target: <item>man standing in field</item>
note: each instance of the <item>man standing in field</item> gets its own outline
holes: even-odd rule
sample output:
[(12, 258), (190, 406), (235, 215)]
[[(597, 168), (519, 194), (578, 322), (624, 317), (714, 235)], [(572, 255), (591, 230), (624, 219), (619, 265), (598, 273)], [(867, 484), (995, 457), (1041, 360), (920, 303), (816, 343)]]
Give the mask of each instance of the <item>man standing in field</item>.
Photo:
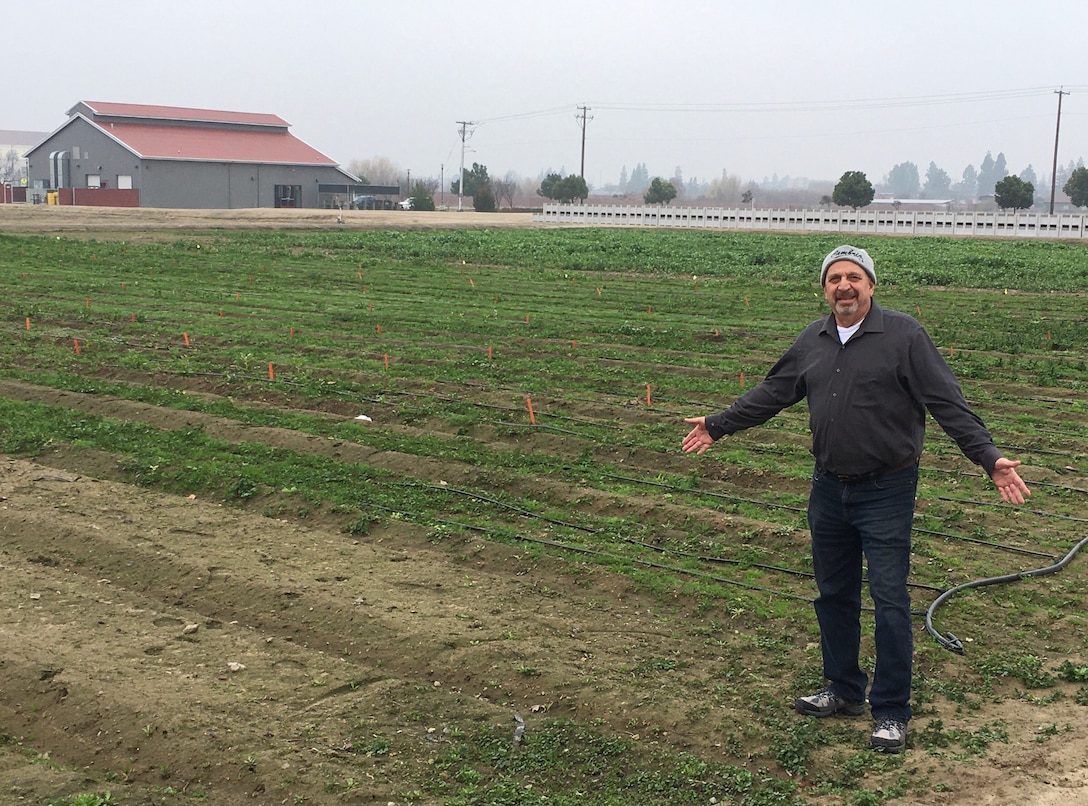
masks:
[(1007, 503), (1022, 504), (1030, 491), (1015, 469), (1021, 464), (1002, 456), (980, 418), (970, 408), (955, 377), (922, 326), (910, 316), (882, 308), (872, 299), (876, 281), (874, 264), (866, 250), (846, 245), (834, 249), (824, 260), (819, 279), (832, 314), (807, 326), (759, 385), (745, 393), (721, 413), (685, 419), (692, 427), (681, 443), (684, 452), (703, 454), (717, 439), (766, 422), (783, 409), (807, 398), (815, 464), (808, 507), (814, 571), (819, 594), (814, 607), (820, 629), (825, 690), (795, 700), (796, 711), (811, 717), (863, 714), (869, 678), (859, 665), (862, 565), (864, 556), (875, 613), (876, 662), (868, 699), (874, 723), (870, 746), (893, 754), (905, 750), (910, 709), (913, 643), (908, 580), (912, 524), (927, 409), (968, 459), (984, 468)]

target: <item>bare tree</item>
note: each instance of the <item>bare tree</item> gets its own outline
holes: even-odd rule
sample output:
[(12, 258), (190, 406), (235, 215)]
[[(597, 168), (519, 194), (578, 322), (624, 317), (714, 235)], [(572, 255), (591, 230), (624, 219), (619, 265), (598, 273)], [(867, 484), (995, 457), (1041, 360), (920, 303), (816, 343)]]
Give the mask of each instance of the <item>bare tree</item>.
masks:
[(543, 173), (538, 177), (526, 177), (519, 180), (516, 192), (519, 196), (526, 197), (536, 197), (538, 188), (545, 175)]
[(492, 178), (490, 181), (491, 189), (496, 201), (497, 207), (501, 207), (504, 200), (507, 202), (507, 206), (512, 208), (514, 203), (514, 198), (518, 185), (517, 175), (513, 172), (508, 172), (503, 179)]
[(3, 156), (2, 161), (0, 161), (0, 181), (5, 182), (14, 182), (20, 179), (23, 174), (20, 164), (21, 159), (18, 151), (12, 146)]
[(708, 200), (721, 204), (734, 204), (740, 201), (742, 180), (738, 176), (732, 175), (723, 169), (721, 178), (712, 180), (709, 184), (705, 196)]
[(366, 184), (381, 185), (399, 185), (404, 172), (398, 165), (386, 157), (377, 156), (370, 159), (354, 160), (348, 165), (348, 170), (351, 174), (366, 180)]

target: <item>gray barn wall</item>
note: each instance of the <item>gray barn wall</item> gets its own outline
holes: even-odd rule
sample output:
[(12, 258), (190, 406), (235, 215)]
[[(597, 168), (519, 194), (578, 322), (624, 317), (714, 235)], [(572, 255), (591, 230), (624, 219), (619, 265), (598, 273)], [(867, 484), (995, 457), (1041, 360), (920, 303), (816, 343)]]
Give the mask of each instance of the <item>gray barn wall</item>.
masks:
[(72, 155), (77, 147), (80, 153), (80, 158), (71, 157), (70, 162), (69, 186), (83, 188), (87, 186), (86, 179), (88, 174), (99, 174), (111, 188), (117, 188), (117, 175), (132, 175), (133, 187), (138, 189), (140, 176), (139, 159), (129, 151), (82, 119), (76, 120), (28, 154), (30, 167), (29, 182), (33, 188), (35, 180), (43, 180), (48, 185), (50, 173), (49, 156), (52, 151), (67, 151)]
[(272, 164), (147, 160), (144, 165), (141, 190), (141, 207), (216, 209), (272, 208), (276, 206), (275, 185), (301, 185), (300, 207), (315, 208), (319, 206), (318, 183), (344, 182), (344, 174), (334, 168), (276, 165)]
[(300, 185), (302, 190), (298, 206), (311, 209), (319, 207), (318, 184), (343, 182), (346, 176), (337, 169), (329, 167), (290, 166), (260, 163), (238, 163), (149, 160), (145, 164), (141, 197), (141, 207), (228, 209), (271, 208), (276, 206), (275, 185)]

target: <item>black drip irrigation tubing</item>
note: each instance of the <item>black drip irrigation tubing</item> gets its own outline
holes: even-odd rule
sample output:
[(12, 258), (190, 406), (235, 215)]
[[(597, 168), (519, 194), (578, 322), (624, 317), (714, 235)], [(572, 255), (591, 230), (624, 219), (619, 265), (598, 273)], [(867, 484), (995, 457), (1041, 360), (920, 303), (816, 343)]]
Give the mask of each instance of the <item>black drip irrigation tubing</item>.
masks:
[(1013, 504), (1005, 504), (967, 499), (962, 499), (940, 496), (933, 496), (934, 499), (958, 504), (968, 504), (976, 506), (991, 506), (1009, 509), (1050, 518), (1080, 523), (1088, 523), (1088, 518), (1069, 515), (1041, 510), (1024, 508)]
[[(519, 533), (515, 536), (519, 541), (538, 544), (566, 551), (596, 556), (621, 562), (628, 561), (649, 567), (700, 577), (812, 603), (812, 598), (723, 578), (697, 571), (652, 562), (635, 558), (627, 558), (614, 554), (551, 540), (526, 536)], [(622, 542), (661, 554), (713, 564), (727, 564), (786, 574), (808, 579), (814, 579), (813, 573), (800, 570), (728, 558), (679, 551), (620, 536), (614, 536)], [(515, 512), (523, 517), (596, 535), (603, 535), (602, 530), (541, 515), (478, 493), (451, 487), (412, 483), (407, 483), (399, 486), (417, 487), (459, 495), (482, 501)], [(470, 525), (455, 521), (434, 519), (435, 522), (488, 533), (498, 533), (498, 531), (477, 525)], [(940, 588), (923, 583), (908, 583), (907, 587), (939, 593)], [(399, 510), (390, 510), (417, 520), (418, 516)], [(912, 615), (922, 615), (925, 611), (912, 611)]]
[(939, 607), (961, 591), (993, 585), (1010, 583), (1028, 578), (1051, 574), (1061, 570), (1088, 542), (1088, 537), (1085, 537), (1059, 561), (1052, 565), (1043, 568), (977, 580), (960, 585), (945, 591), (931, 604), (926, 612), (925, 621), (927, 631), (932, 635), (941, 646), (959, 655), (965, 655), (965, 650), (961, 641), (951, 631), (941, 635), (933, 626), (933, 615)]
[[(814, 599), (798, 594), (791, 593), (713, 575), (705, 572), (667, 565), (637, 558), (630, 558), (594, 549), (576, 546), (542, 538), (532, 537), (518, 533), (514, 535), (519, 541), (612, 561), (621, 564), (626, 563), (696, 577), (723, 584), (730, 585), (785, 598), (812, 603)], [(428, 518), (433, 523), (453, 526), (472, 531), (488, 534), (508, 535), (504, 532), (475, 524), (468, 524), (457, 521), (435, 518)], [(420, 518), (414, 513), (378, 505), (374, 505), (374, 509), (379, 509), (400, 515), (418, 522)]]
[[(1088, 542), (1086, 536), (1062, 559), (1047, 567), (973, 581), (942, 592), (925, 611), (910, 611), (915, 616), (924, 614), (926, 629), (943, 647), (961, 655), (966, 654), (962, 642), (950, 632), (942, 636), (933, 626), (933, 617), (936, 610), (953, 596), (964, 590), (1016, 581), (1026, 578), (1047, 575), (1061, 570)], [(521, 541), (618, 562), (628, 562), (642, 566), (702, 578), (751, 590), (812, 603), (815, 599), (697, 571), (636, 558), (626, 558), (607, 552), (519, 534), (515, 536)], [(680, 552), (628, 538), (619, 538), (624, 542), (660, 553), (703, 562), (745, 565), (763, 570), (812, 578), (812, 574), (797, 570), (718, 557)], [(598, 529), (549, 518), (476, 493), (449, 487), (434, 487), (430, 485), (407, 485), (421, 486), (470, 497), (515, 511), (524, 517), (537, 519), (593, 534), (602, 534)], [(1043, 556), (1051, 556), (1040, 552), (964, 537), (964, 540), (998, 548)], [(497, 531), (476, 525), (468, 525), (453, 521), (438, 521), (470, 530), (493, 533)], [(662, 487), (671, 486), (664, 483), (621, 476), (612, 477)], [(932, 586), (916, 583), (908, 583), (909, 587), (930, 590), (939, 590)]]
[[(601, 475), (619, 480), (644, 484), (679, 491), (684, 491), (729, 501), (752, 504), (768, 508), (802, 513), (806, 512), (806, 508), (735, 496), (708, 490), (695, 490), (665, 483), (615, 474), (601, 473)], [(997, 543), (976, 538), (914, 527), (912, 531), (916, 533), (942, 537), (980, 545), (1000, 550), (1049, 558), (1054, 556), (1048, 553), (1005, 544)], [(987, 502), (968, 502), (964, 503), (986, 504)], [(953, 501), (960, 501), (957, 499), (946, 499)], [(1036, 513), (1046, 515), (1050, 513)]]
[(996, 543), (983, 539), (926, 529), (919, 527), (912, 527), (913, 532), (930, 536), (952, 539), (1009, 552), (1047, 558), (1053, 558), (1052, 553), (1005, 544)]

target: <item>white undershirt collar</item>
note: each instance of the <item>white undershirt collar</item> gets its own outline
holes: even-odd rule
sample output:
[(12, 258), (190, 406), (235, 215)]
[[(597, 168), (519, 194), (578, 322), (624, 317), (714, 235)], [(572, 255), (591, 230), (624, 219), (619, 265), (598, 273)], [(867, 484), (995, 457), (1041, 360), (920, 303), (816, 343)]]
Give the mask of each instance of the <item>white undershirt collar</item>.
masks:
[(837, 326), (837, 328), (841, 344), (844, 344), (857, 332), (864, 320), (864, 318), (853, 325), (848, 327)]

